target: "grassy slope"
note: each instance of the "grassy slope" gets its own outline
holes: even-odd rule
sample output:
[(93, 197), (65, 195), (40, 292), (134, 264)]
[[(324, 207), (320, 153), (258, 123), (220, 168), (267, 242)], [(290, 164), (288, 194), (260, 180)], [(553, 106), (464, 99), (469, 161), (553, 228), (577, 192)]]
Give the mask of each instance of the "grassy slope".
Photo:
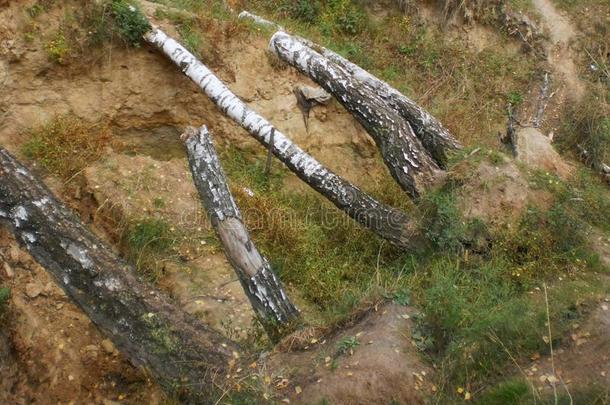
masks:
[[(438, 366), (439, 402), (458, 398), (457, 386), (472, 392), (491, 386), (513, 372), (510, 356), (520, 360), (536, 352), (547, 352), (543, 285), (549, 285), (550, 317), (557, 346), (569, 326), (585, 315), (599, 295), (608, 291), (607, 284), (596, 282), (598, 274), (605, 271), (587, 246), (586, 231), (592, 224), (608, 233), (610, 203), (603, 185), (585, 170), (570, 184), (544, 173), (535, 173), (530, 181), (555, 195), (555, 203), (548, 211), (527, 210), (517, 226), (487, 230), (479, 221), (465, 223), (456, 207), (454, 193), (461, 180), (456, 174), (448, 186), (426, 197), (420, 206), (432, 243), (429, 251), (407, 256), (357, 226), (311, 192), (297, 193), (284, 189), (282, 179), (289, 174), (279, 168), (270, 180), (263, 175), (264, 155), (261, 151), (224, 150), (221, 157), (242, 211), (258, 213), (246, 218), (255, 239), (305, 309), (306, 322), (328, 328), (348, 318), (356, 308), (385, 297), (422, 308), (413, 338), (424, 354)], [(421, 101), (469, 146), (496, 145), (496, 131), (503, 126), (506, 100), (519, 101), (530, 87), (538, 62), (510, 52), (502, 45), (476, 54), (460, 39), (448, 39), (440, 28), (394, 12), (375, 22), (369, 19), (359, 5), (343, 0), (335, 0), (320, 8), (291, 8), (296, 2), (278, 8), (276, 2), (250, 1), (248, 5), (292, 29), (338, 51)], [(228, 20), (242, 31), (248, 27), (234, 21), (216, 2), (208, 9), (193, 1), (165, 0), (161, 2), (196, 13), (198, 19), (172, 14), (159, 15), (176, 23), (185, 43), (196, 52), (205, 53), (207, 44), (213, 44), (218, 31), (201, 29), (202, 23), (213, 18)], [(135, 225), (126, 237), (136, 258), (145, 238), (156, 238), (166, 224)], [(371, 191), (385, 201), (411, 209), (389, 178)], [(518, 400), (527, 394), (520, 382), (508, 382), (489, 395), (505, 399), (512, 394)], [(42, 149), (36, 160), (53, 159), (54, 150)], [(245, 197), (242, 187), (249, 187), (256, 193), (254, 198)], [(35, 135), (29, 146), (39, 147)], [(477, 243), (487, 237), (495, 243)], [(165, 244), (155, 254), (164, 255)], [(467, 256), (463, 243), (471, 247)], [(57, 135), (65, 141), (66, 132)]]

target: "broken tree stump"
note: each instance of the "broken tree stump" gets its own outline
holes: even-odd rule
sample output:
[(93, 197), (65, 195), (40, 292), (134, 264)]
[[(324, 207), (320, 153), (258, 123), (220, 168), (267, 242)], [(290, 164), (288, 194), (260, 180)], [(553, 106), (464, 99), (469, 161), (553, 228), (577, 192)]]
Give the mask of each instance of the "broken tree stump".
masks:
[(278, 278), (274, 273), (268, 260), (260, 254), (250, 237), (249, 233), (242, 221), (241, 214), (228, 187), (227, 182), (209, 133), (206, 127), (197, 128), (188, 128), (182, 137), (185, 143), (192, 176), (200, 197), (218, 237), (221, 241), (228, 259), (238, 276), (244, 290), (252, 305), (271, 337), (278, 336), (281, 329), (290, 325), (300, 314), (288, 298)]
[[(252, 136), (264, 146), (271, 149), (274, 155), (302, 180), (329, 200), (337, 207), (361, 225), (373, 231), (383, 238), (404, 249), (413, 250), (421, 247), (424, 243), (424, 239), (417, 225), (406, 213), (381, 203), (349, 182), (328, 169), (296, 145), (263, 117), (249, 107), (233, 93), (202, 63), (183, 46), (156, 27), (145, 35), (145, 39), (163, 53), (178, 66), (183, 73), (198, 85), (209, 98), (227, 115), (246, 130)], [(270, 142), (273, 133), (273, 143)]]
[(392, 176), (397, 182), (412, 198), (417, 199), (425, 188), (433, 183), (440, 172), (440, 168), (428, 153), (408, 122), (382, 98), (368, 86), (364, 86), (346, 70), (288, 34), (278, 30), (271, 39), (269, 46), (270, 50), (279, 57), (313, 80), (336, 98), (360, 123), (375, 141)]
[(0, 222), (12, 232), (19, 243), (26, 248), (36, 261), (48, 271), (63, 290), (88, 316), (93, 322), (135, 366), (145, 367), (166, 391), (190, 403), (212, 403), (222, 390), (230, 362), (234, 362), (241, 348), (203, 323), (174, 306), (164, 295), (138, 278), (134, 269), (122, 260), (103, 242), (89, 231), (74, 214), (55, 198), (48, 188), (4, 149), (0, 147)]

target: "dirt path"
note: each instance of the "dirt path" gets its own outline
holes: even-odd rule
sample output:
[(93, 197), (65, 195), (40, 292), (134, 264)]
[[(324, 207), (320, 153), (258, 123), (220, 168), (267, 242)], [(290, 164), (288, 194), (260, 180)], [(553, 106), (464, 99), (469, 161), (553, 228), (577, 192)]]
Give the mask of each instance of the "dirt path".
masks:
[(564, 82), (563, 83), (559, 99), (563, 101), (567, 98), (571, 98), (578, 100), (584, 95), (585, 87), (578, 74), (578, 70), (575, 61), (574, 53), (570, 47), (570, 43), (576, 38), (576, 31), (567, 17), (563, 15), (556, 9), (551, 0), (533, 0), (533, 4), (542, 17), (542, 21), (548, 30), (550, 37), (550, 42), (547, 48), (548, 61), (556, 78)]

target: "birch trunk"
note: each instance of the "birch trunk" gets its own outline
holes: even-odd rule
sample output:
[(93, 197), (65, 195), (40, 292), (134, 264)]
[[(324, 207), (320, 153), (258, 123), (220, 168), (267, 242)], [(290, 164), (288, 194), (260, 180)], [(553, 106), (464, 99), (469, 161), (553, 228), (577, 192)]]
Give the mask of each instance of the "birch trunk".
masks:
[(225, 86), (211, 71), (181, 45), (158, 29), (153, 29), (145, 35), (145, 39), (156, 47), (175, 63), (185, 75), (195, 82), (222, 111), (245, 129), (259, 142), (272, 150), (273, 154), (301, 179), (332, 202), (336, 206), (356, 221), (396, 245), (405, 249), (415, 249), (422, 246), (422, 238), (417, 227), (405, 213), (379, 202), (327, 168), (301, 149), (265, 119), (249, 107)]
[(4, 149), (0, 148), (0, 221), (49, 273), (66, 293), (90, 318), (97, 326), (134, 365), (145, 367), (166, 390), (190, 403), (210, 403), (218, 393), (215, 387), (222, 386), (229, 368), (228, 364), (240, 350), (236, 345), (195, 318), (178, 309), (162, 294), (139, 279), (132, 268), (120, 259), (99, 239), (90, 232), (71, 211), (55, 198), (49, 190)]
[(227, 257), (237, 274), (244, 290), (253, 307), (272, 337), (277, 336), (281, 328), (287, 326), (299, 316), (299, 312), (289, 300), (266, 258), (259, 253), (242, 221), (241, 215), (231, 193), (207, 128), (204, 126), (199, 129), (189, 128), (183, 136), (185, 143), (193, 179), (203, 204), (214, 228), (223, 245)]
[[(344, 69), (355, 79), (367, 86), (380, 97), (392, 108), (399, 112), (411, 125), (416, 135), (440, 167), (444, 167), (448, 150), (461, 149), (461, 145), (440, 122), (417, 104), (384, 81), (376, 77), (333, 51), (298, 36), (292, 38), (319, 53), (324, 57), (335, 63)], [(239, 15), (239, 19), (249, 19), (258, 24), (271, 28), (284, 31), (284, 28), (275, 23), (247, 11), (242, 11)]]
[(445, 167), (447, 152), (462, 148), (460, 142), (456, 140), (440, 121), (423, 109), (415, 102), (401, 93), (386, 82), (380, 79), (331, 50), (320, 46), (306, 39), (294, 36), (293, 39), (314, 50), (327, 59), (338, 65), (350, 74), (352, 78), (364, 84), (373, 92), (410, 123), (416, 136), (420, 139), (423, 145), (439, 166)]
[(412, 198), (416, 199), (426, 187), (433, 182), (440, 169), (434, 160), (429, 155), (419, 139), (415, 135), (409, 123), (393, 109), (388, 107), (386, 102), (374, 92), (356, 80), (343, 68), (284, 32), (278, 31), (270, 40), (270, 50), (284, 60), (312, 79), (335, 97), (361, 124), (374, 139), (392, 176), (398, 183)]

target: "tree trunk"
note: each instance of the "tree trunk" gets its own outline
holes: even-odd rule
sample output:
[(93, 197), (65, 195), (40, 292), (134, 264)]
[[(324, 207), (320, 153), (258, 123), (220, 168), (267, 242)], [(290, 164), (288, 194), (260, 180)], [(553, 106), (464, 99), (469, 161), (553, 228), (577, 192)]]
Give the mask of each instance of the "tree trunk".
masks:
[[(296, 145), (264, 118), (250, 108), (234, 94), (203, 64), (182, 46), (159, 29), (154, 29), (145, 35), (145, 39), (159, 49), (179, 67), (183, 73), (196, 83), (222, 111), (245, 129), (257, 140), (266, 147), (272, 149), (273, 154), (301, 179), (332, 202), (336, 206), (360, 224), (370, 229), (397, 246), (407, 249), (415, 249), (421, 246), (422, 238), (417, 227), (405, 213), (379, 202), (324, 166)], [(273, 133), (273, 144), (269, 143)]]
[(176, 308), (163, 294), (147, 285), (136, 276), (133, 269), (120, 259), (82, 224), (77, 217), (53, 196), (51, 192), (11, 155), (0, 147), (0, 221), (12, 231), (16, 238), (45, 269), (100, 329), (134, 365), (146, 368), (164, 389), (192, 403), (211, 403), (223, 384), (230, 367), (240, 349), (235, 344), (193, 317)]
[(272, 337), (278, 336), (281, 328), (287, 326), (299, 316), (299, 312), (289, 300), (266, 258), (259, 253), (242, 221), (240, 212), (234, 201), (207, 128), (203, 125), (200, 129), (188, 128), (183, 136), (187, 150), (188, 158), (195, 185), (213, 226), (222, 243), (227, 257), (237, 274), (244, 290), (256, 312)]
[(445, 167), (447, 151), (463, 148), (460, 144), (440, 122), (417, 104), (384, 81), (374, 76), (362, 68), (329, 49), (322, 47), (306, 39), (298, 37), (292, 38), (311, 48), (329, 60), (338, 65), (350, 74), (352, 78), (362, 83), (366, 86), (411, 124), (415, 134), (419, 138), (423, 145), (439, 166)]
[[(308, 47), (313, 49), (324, 57), (335, 63), (344, 69), (357, 80), (367, 86), (380, 97), (392, 108), (399, 112), (411, 125), (416, 135), (421, 141), (430, 154), (441, 167), (445, 167), (447, 150), (461, 149), (461, 145), (440, 122), (423, 109), (416, 103), (385, 82), (353, 63), (333, 51), (298, 36), (292, 37)], [(283, 31), (284, 29), (279, 25), (247, 11), (242, 11), (239, 15), (239, 19), (250, 19), (258, 24)]]
[(415, 135), (409, 123), (396, 111), (388, 106), (386, 102), (368, 87), (356, 80), (345, 69), (329, 60), (284, 32), (278, 31), (270, 40), (270, 50), (287, 62), (312, 79), (335, 97), (361, 124), (374, 139), (391, 174), (401, 187), (413, 198), (418, 198), (422, 191), (432, 182), (440, 170), (437, 164), (429, 155), (419, 139)]

